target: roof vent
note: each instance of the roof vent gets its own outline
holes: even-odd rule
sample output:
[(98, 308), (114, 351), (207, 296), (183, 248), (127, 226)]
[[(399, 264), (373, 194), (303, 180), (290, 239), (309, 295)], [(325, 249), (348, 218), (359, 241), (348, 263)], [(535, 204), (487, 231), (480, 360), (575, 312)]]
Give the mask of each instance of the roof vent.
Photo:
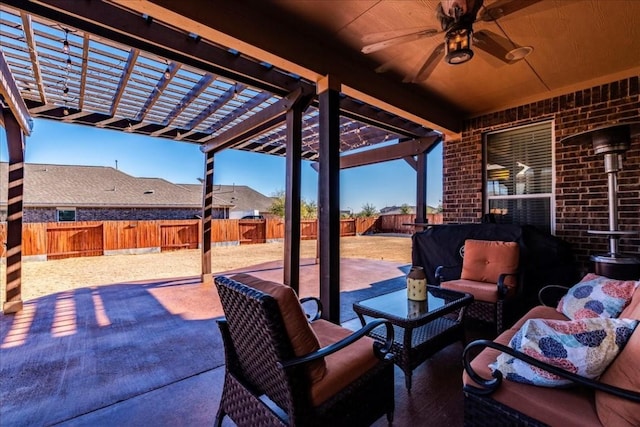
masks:
[(144, 191), (144, 194), (154, 194), (155, 191), (153, 190), (148, 190)]

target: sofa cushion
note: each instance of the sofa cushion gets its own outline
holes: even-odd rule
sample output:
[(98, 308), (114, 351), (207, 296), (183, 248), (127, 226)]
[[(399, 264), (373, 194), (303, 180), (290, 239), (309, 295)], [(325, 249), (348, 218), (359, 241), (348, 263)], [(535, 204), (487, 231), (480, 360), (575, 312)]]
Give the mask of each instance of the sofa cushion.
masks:
[(559, 320), (570, 320), (561, 313), (557, 312), (555, 307), (544, 306), (540, 305), (533, 308), (523, 316), (513, 325), (511, 329), (515, 329), (516, 331), (522, 327), (527, 320), (531, 319), (535, 319), (542, 318), (540, 319)]
[(566, 295), (562, 297), (557, 307), (558, 311), (575, 320), (580, 319), (598, 317), (617, 318), (630, 301), (636, 288), (640, 285), (640, 281), (626, 280), (628, 281), (612, 279), (591, 273), (589, 273), (578, 283), (569, 289)]
[[(265, 280), (245, 273), (230, 276), (231, 279), (249, 286), (273, 297), (276, 301), (280, 310), (286, 330), (296, 356), (300, 357), (320, 349), (320, 343), (316, 335), (310, 325), (299, 302), (298, 297), (295, 292), (291, 287), (278, 283)], [(324, 359), (319, 359), (308, 364), (308, 370), (311, 381), (314, 382), (320, 381), (324, 376), (326, 371), (326, 364)]]
[[(601, 382), (626, 389), (640, 392), (640, 327), (638, 327), (622, 351), (600, 378)], [(596, 392), (595, 402), (598, 416), (603, 424), (609, 426), (640, 426), (640, 404), (616, 397), (603, 392)], [(631, 302), (620, 315), (622, 317), (640, 320), (640, 291), (636, 291)]]
[[(313, 384), (311, 390), (311, 399), (314, 406), (319, 405), (346, 387), (380, 362), (373, 351), (374, 340), (368, 337), (363, 337), (350, 345), (326, 357), (326, 374), (320, 381)], [(351, 335), (353, 331), (324, 320), (320, 319), (310, 323), (318, 338), (323, 348)]]
[[(588, 318), (574, 321), (563, 321), (543, 319), (530, 319), (519, 329), (509, 342), (510, 347), (541, 361), (587, 378), (594, 379), (599, 377), (625, 345), (638, 322), (630, 319)], [(568, 380), (531, 365), (510, 355), (504, 353), (499, 355), (495, 363), (490, 366), (492, 370), (500, 370), (506, 379), (529, 384), (548, 387), (568, 386), (574, 384)]]
[[(519, 262), (519, 245), (515, 242), (490, 241), (467, 239), (464, 246), (464, 257), (462, 270), (460, 278), (469, 280), (482, 282), (497, 283), (500, 274), (507, 273), (514, 273), (517, 271)], [(509, 275), (505, 280), (505, 285), (510, 286), (515, 286), (515, 278)]]
[[(505, 380), (490, 398), (543, 423), (550, 425), (561, 425), (565, 427), (580, 427), (601, 426), (593, 402), (593, 392), (581, 387), (568, 389), (539, 387)], [(489, 348), (484, 350), (472, 360), (471, 365), (475, 372), (485, 378), (491, 378), (491, 371), (488, 365), (495, 361), (500, 352)], [(503, 332), (495, 341), (506, 346), (518, 329), (512, 328)], [(463, 384), (473, 386), (479, 386), (463, 371)], [(537, 307), (523, 316), (524, 321), (540, 313), (532, 313)]]

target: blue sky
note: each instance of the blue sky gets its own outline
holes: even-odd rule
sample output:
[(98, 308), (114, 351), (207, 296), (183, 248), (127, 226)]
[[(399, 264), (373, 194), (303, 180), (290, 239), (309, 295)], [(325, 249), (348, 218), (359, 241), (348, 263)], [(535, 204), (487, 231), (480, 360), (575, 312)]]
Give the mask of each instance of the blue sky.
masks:
[[(203, 176), (203, 155), (197, 145), (115, 131), (57, 122), (43, 119), (35, 119), (32, 135), (27, 138), (25, 156), (28, 163), (106, 166), (115, 167), (117, 159), (119, 170), (135, 177), (159, 177), (175, 183), (197, 183), (199, 178)], [(388, 205), (415, 204), (415, 172), (403, 159), (345, 170), (340, 173), (341, 190), (341, 209), (359, 212), (365, 204), (371, 204), (378, 210)], [(230, 149), (217, 154), (215, 158), (214, 184), (246, 185), (268, 196), (285, 189), (285, 158)], [(427, 201), (430, 206), (437, 206), (442, 197), (442, 153), (441, 144), (428, 155), (428, 180)], [(317, 201), (317, 174), (311, 167), (311, 161), (302, 164), (302, 197), (308, 201)], [(8, 161), (6, 135), (3, 129), (0, 133), (0, 161)]]

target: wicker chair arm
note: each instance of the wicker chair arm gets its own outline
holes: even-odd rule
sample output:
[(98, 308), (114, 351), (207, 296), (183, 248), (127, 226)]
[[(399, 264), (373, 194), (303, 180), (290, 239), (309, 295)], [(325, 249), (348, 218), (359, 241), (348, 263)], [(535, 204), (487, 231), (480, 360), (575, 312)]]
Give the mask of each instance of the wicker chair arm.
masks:
[(492, 373), (493, 379), (486, 379), (477, 374), (470, 365), (471, 361), (471, 350), (477, 347), (487, 347), (492, 348), (510, 355), (527, 363), (575, 383), (598, 391), (602, 391), (622, 398), (636, 402), (640, 402), (640, 392), (629, 390), (592, 380), (538, 360), (525, 354), (504, 345), (488, 340), (477, 340), (468, 344), (463, 351), (463, 362), (464, 368), (471, 379), (483, 388), (466, 385), (463, 387), (463, 391), (478, 395), (488, 395), (494, 392), (501, 384), (503, 377), (501, 371), (495, 371)]
[(459, 268), (462, 266), (459, 264), (457, 265), (447, 265), (449, 266), (442, 265), (438, 266), (435, 270), (434, 276), (436, 281), (436, 285), (438, 286), (444, 281), (446, 281), (446, 278), (444, 276), (444, 271), (447, 269)]
[(555, 307), (563, 295), (566, 294), (569, 288), (565, 286), (555, 285), (547, 285), (539, 290), (538, 295), (538, 299), (541, 305)]
[(520, 279), (519, 278), (519, 274), (520, 273), (517, 272), (513, 273), (503, 273), (499, 275), (497, 283), (498, 291), (498, 295), (500, 299), (502, 299), (506, 296), (508, 292), (508, 288), (505, 284), (504, 281), (507, 277), (512, 276), (517, 278), (516, 280)]
[(313, 316), (308, 313), (307, 310), (304, 310), (306, 316), (309, 321), (314, 321), (320, 318), (322, 314), (323, 308), (322, 304), (319, 298), (315, 297), (306, 297), (299, 300), (301, 305), (303, 305), (303, 310), (306, 302), (314, 302), (316, 307), (316, 311)]
[(386, 337), (384, 345), (375, 341), (374, 345), (374, 350), (377, 356), (383, 360), (390, 361), (394, 359), (394, 354), (390, 352), (394, 337), (394, 331), (390, 322), (382, 319), (375, 319), (350, 335), (335, 343), (303, 356), (280, 362), (279, 365), (282, 369), (310, 362), (317, 359), (325, 357), (342, 349), (352, 344), (361, 338), (368, 335), (374, 329), (384, 324), (386, 327)]

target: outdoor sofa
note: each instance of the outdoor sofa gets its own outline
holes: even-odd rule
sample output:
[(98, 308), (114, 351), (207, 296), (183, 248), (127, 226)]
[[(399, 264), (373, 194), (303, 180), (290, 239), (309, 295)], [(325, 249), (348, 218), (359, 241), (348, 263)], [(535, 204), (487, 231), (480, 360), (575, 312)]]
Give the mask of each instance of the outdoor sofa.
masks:
[[(615, 334), (615, 341), (622, 349), (603, 367), (604, 371), (592, 379), (588, 379), (579, 371), (574, 374), (541, 361), (548, 356), (547, 362), (558, 356), (547, 354), (548, 344), (542, 345), (544, 336), (537, 343), (540, 354), (528, 347), (524, 350), (527, 354), (514, 350), (513, 346), (523, 351), (525, 336), (534, 341), (531, 325), (545, 323), (566, 326), (574, 323), (564, 313), (570, 314), (582, 322), (594, 316), (589, 307), (599, 311), (604, 307), (597, 302), (589, 301), (593, 294), (587, 296), (583, 289), (596, 289), (588, 286), (599, 281), (621, 295), (626, 288), (627, 296), (619, 295), (625, 302), (621, 304), (622, 312), (614, 320), (597, 318), (589, 320), (595, 322), (634, 322), (640, 319), (640, 281), (618, 281), (590, 274), (570, 289), (568, 294), (559, 305), (541, 305), (533, 308), (511, 327), (493, 340), (480, 340), (470, 343), (464, 350), (464, 366), (463, 378), (465, 401), (465, 425), (529, 425), (576, 426), (640, 426), (640, 326), (624, 329), (627, 333), (619, 343), (618, 328)], [(568, 379), (569, 385), (554, 387), (527, 384), (528, 378), (520, 378), (521, 383), (509, 379), (513, 374), (516, 362), (527, 368), (537, 377), (535, 381), (544, 381), (548, 378)], [(577, 333), (569, 338), (588, 343), (592, 348), (595, 344), (585, 339), (586, 333)], [(577, 301), (587, 307), (570, 312), (566, 307)], [(540, 294), (543, 302), (545, 294), (560, 287), (543, 288)], [(492, 367), (500, 355), (503, 364)], [(568, 369), (575, 372), (571, 365), (562, 365)], [(551, 371), (558, 377), (549, 376)], [(598, 354), (605, 353), (598, 348)], [(521, 328), (522, 332), (515, 338)]]

